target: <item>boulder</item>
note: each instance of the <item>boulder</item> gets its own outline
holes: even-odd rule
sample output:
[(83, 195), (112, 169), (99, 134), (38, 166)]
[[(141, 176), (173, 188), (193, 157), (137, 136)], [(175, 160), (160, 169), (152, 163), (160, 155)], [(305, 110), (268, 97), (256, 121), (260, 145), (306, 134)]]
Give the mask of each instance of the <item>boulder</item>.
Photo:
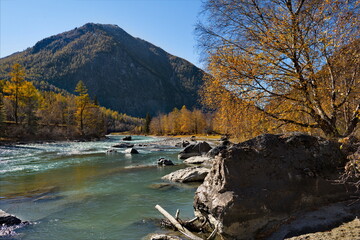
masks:
[(160, 166), (167, 166), (174, 165), (174, 163), (170, 160), (164, 158), (160, 158), (159, 160), (158, 158), (157, 164)]
[(191, 136), (190, 139), (190, 141), (196, 141), (196, 136)]
[(126, 143), (121, 143), (114, 145), (111, 147), (118, 148), (130, 148), (134, 147), (134, 144)]
[(18, 218), (17, 217), (10, 214), (0, 209), (0, 226), (7, 225), (5, 226), (10, 226), (17, 225), (23, 222)]
[(189, 142), (185, 140), (186, 141), (179, 142), (175, 144), (175, 147), (184, 148), (182, 147), (186, 147), (191, 144)]
[(185, 160), (184, 159), (184, 163), (189, 164), (202, 164), (206, 162), (211, 162), (212, 160), (211, 158), (204, 156), (193, 156), (195, 157), (191, 157)]
[(200, 167), (189, 167), (187, 168), (178, 170), (162, 177), (163, 180), (167, 180), (175, 182), (179, 182), (183, 183), (190, 182), (196, 182), (203, 181), (207, 174), (208, 174), (209, 170), (208, 168)]
[(193, 144), (191, 144), (188, 146), (182, 151), (178, 155), (180, 159), (185, 159), (194, 156), (202, 156), (202, 155), (207, 153), (211, 148), (211, 147), (208, 143), (204, 141), (205, 142), (200, 142)]
[(124, 152), (128, 154), (138, 154), (139, 152), (134, 148), (129, 148), (124, 151)]
[(131, 141), (132, 139), (132, 137), (130, 136), (126, 136), (121, 139), (124, 141)]
[(354, 190), (347, 189), (342, 185), (337, 185), (330, 180), (337, 180), (344, 166), (346, 159), (340, 150), (338, 143), (329, 141), (325, 139), (297, 133), (298, 134), (278, 135), (265, 134), (239, 144), (234, 145), (230, 148), (221, 152), (220, 156), (216, 157), (212, 168), (202, 184), (196, 191), (194, 202), (195, 215), (207, 218), (212, 226), (217, 226), (224, 239), (252, 239), (260, 237), (265, 238), (281, 225), (285, 221), (292, 218), (295, 213), (319, 207), (323, 205), (348, 199)]
[(219, 154), (220, 154), (221, 151), (227, 149), (227, 146), (223, 145), (219, 145), (221, 146), (217, 146), (211, 149), (206, 155), (206, 157), (213, 158)]

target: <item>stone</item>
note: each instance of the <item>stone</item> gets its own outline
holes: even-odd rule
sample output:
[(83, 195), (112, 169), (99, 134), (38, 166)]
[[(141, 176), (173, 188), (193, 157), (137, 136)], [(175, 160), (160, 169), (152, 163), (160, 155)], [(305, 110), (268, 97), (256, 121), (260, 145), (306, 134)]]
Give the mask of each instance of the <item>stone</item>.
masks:
[(121, 139), (124, 141), (131, 141), (132, 139), (132, 137), (130, 136), (126, 136)]
[(190, 145), (190, 142), (185, 140), (185, 141), (180, 142), (175, 144), (175, 148), (176, 147), (182, 148), (187, 146)]
[(208, 174), (209, 170), (208, 168), (200, 167), (189, 167), (187, 168), (178, 170), (162, 177), (163, 180), (168, 180), (174, 182), (179, 182), (183, 183), (190, 182), (199, 182), (203, 181), (207, 174)]
[(201, 156), (205, 154), (210, 150), (212, 149), (210, 145), (207, 142), (203, 141), (205, 142), (200, 142), (192, 144), (191, 144), (188, 146), (182, 151), (178, 155), (180, 159), (185, 159), (194, 156)]
[(170, 166), (175, 164), (170, 160), (164, 158), (160, 158), (159, 160), (158, 158), (157, 164), (160, 166)]
[(221, 151), (227, 149), (227, 147), (223, 145), (219, 145), (221, 146), (217, 146), (211, 149), (206, 155), (206, 157), (213, 158), (215, 158), (215, 156), (219, 155)]
[(190, 141), (196, 141), (196, 136), (191, 136), (190, 139)]
[(120, 144), (116, 144), (111, 147), (118, 148), (130, 148), (134, 147), (134, 144), (126, 143), (118, 143)]
[(204, 156), (193, 156), (195, 157), (186, 158), (188, 159), (184, 160), (184, 163), (189, 164), (203, 164), (205, 162), (211, 162), (212, 160), (211, 158)]
[(167, 235), (163, 234), (154, 234), (150, 236), (150, 240), (181, 240), (181, 238), (174, 236)]
[(116, 153), (118, 152), (114, 149), (109, 149), (108, 148), (107, 153)]
[(128, 154), (138, 154), (139, 152), (134, 148), (129, 148), (124, 151), (124, 152)]
[(203, 184), (199, 186), (195, 194), (194, 205), (195, 215), (207, 218), (212, 226), (217, 226), (224, 239), (253, 239), (260, 235), (264, 239), (278, 228), (273, 225), (281, 225), (286, 219), (290, 219), (296, 213), (319, 207), (329, 203), (334, 203), (348, 199), (355, 189), (347, 189), (342, 185), (333, 184), (332, 180), (337, 180), (346, 162), (346, 158), (340, 150), (338, 143), (300, 133), (280, 135), (265, 134), (244, 142), (234, 145), (228, 149), (223, 151), (216, 157), (213, 165)]
[(21, 223), (23, 222), (18, 218), (17, 217), (10, 214), (0, 209), (0, 226), (4, 225), (9, 226), (17, 225)]

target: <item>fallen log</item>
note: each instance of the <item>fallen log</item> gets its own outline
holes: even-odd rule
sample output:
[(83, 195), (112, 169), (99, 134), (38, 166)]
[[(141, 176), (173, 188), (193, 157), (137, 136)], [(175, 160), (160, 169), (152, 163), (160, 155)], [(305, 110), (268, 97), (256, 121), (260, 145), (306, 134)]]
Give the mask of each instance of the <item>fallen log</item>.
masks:
[(189, 238), (193, 240), (203, 240), (203, 239), (197, 236), (191, 232), (183, 226), (171, 215), (164, 209), (161, 206), (157, 205), (154, 207), (165, 217), (176, 227), (179, 231), (180, 232)]

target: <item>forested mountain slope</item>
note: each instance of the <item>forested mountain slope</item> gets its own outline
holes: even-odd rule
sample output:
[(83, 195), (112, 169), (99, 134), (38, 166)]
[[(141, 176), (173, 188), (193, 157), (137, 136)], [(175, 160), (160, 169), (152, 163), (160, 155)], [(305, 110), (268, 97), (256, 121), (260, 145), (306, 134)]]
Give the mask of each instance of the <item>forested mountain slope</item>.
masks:
[(160, 112), (169, 112), (175, 107), (180, 108), (183, 104), (191, 108), (198, 102), (198, 90), (202, 83), (203, 71), (184, 59), (179, 58), (168, 53), (156, 46), (139, 38), (134, 38), (116, 25), (109, 25), (89, 23), (81, 27), (53, 36), (44, 39), (22, 52), (15, 53), (7, 57), (0, 59), (0, 79), (8, 78), (7, 74), (14, 63), (19, 63), (26, 68), (29, 80), (43, 81), (72, 93), (78, 81), (82, 80), (87, 86), (92, 97), (96, 96), (102, 106), (134, 116), (144, 116), (148, 112), (155, 115)]

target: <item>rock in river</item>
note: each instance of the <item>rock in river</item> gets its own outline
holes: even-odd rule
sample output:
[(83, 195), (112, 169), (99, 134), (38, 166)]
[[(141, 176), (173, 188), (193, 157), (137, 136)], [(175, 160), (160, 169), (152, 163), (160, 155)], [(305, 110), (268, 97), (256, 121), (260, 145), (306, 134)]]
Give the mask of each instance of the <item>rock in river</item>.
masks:
[(136, 149), (132, 148), (129, 148), (124, 151), (124, 152), (128, 154), (138, 154), (139, 153)]
[(180, 159), (185, 159), (194, 156), (200, 156), (207, 153), (211, 148), (211, 147), (208, 143), (204, 141), (205, 142), (200, 142), (193, 144), (188, 145), (184, 150), (180, 152), (178, 156), (179, 156)]
[(134, 147), (134, 144), (126, 143), (121, 143), (114, 145), (111, 147), (116, 148), (130, 148)]
[(127, 141), (131, 141), (132, 139), (132, 137), (130, 136), (126, 136), (122, 138), (122, 140)]
[(4, 225), (9, 226), (17, 225), (21, 223), (23, 222), (18, 218), (12, 215), (7, 213), (4, 211), (0, 209), (0, 226)]
[(160, 158), (159, 160), (158, 158), (157, 164), (160, 166), (170, 166), (175, 164), (170, 160), (164, 158)]
[(114, 149), (108, 149), (106, 153), (110, 154), (114, 153), (116, 153), (118, 152)]
[(209, 170), (208, 168), (200, 167), (189, 167), (187, 168), (178, 170), (162, 177), (162, 179), (171, 181), (176, 182), (186, 183), (187, 182), (196, 182), (203, 181), (207, 174), (208, 174)]
[(346, 159), (340, 150), (339, 144), (317, 137), (297, 133), (286, 135), (276, 135), (266, 134), (236, 145), (220, 153), (220, 157), (216, 158), (212, 168), (202, 184), (197, 189), (194, 202), (195, 214), (207, 217), (212, 226), (218, 226), (219, 231), (225, 239), (253, 239), (261, 236), (265, 239), (286, 219), (290, 219), (296, 213), (328, 204), (348, 199), (352, 193), (350, 189), (345, 189), (344, 185), (336, 185), (330, 181), (338, 179), (339, 173), (344, 166)]

